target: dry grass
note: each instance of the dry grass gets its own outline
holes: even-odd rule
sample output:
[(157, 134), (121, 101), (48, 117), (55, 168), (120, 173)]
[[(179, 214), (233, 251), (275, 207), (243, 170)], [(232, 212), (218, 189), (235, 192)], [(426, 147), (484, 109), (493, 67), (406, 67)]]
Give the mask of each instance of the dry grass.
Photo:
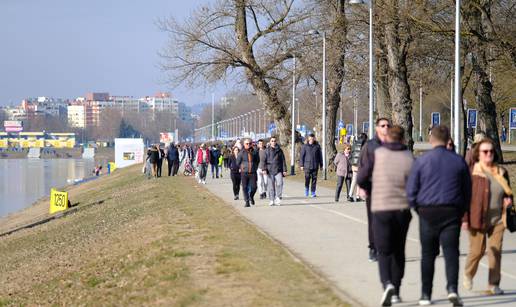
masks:
[(140, 167), (136, 166), (72, 190), (72, 202), (80, 202), (81, 209), (76, 213), (32, 229), (24, 230), (0, 239), (0, 305), (123, 305), (212, 306), (339, 306), (344, 305), (328, 287), (288, 254), (285, 250), (248, 224), (229, 206), (196, 184), (191, 178), (177, 177), (146, 180), (139, 173)]

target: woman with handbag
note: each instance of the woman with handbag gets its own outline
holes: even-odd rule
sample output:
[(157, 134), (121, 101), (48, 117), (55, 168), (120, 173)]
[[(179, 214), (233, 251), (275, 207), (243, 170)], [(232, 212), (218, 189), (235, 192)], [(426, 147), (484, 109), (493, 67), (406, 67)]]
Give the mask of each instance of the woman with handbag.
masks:
[(466, 261), (463, 285), (468, 290), (472, 289), (473, 279), (477, 271), (479, 263), (486, 250), (486, 244), (488, 248), (489, 276), (489, 292), (494, 295), (500, 295), (504, 292), (499, 288), (501, 276), (501, 263), (503, 235), (506, 227), (504, 223), (506, 208), (512, 204), (512, 191), (510, 187), (508, 174), (507, 170), (497, 164), (498, 160), (494, 143), (490, 138), (485, 138), (474, 148), (473, 157), (476, 162), (472, 168), (472, 195), (469, 210), (463, 218), (463, 229), (469, 229), (469, 253)]

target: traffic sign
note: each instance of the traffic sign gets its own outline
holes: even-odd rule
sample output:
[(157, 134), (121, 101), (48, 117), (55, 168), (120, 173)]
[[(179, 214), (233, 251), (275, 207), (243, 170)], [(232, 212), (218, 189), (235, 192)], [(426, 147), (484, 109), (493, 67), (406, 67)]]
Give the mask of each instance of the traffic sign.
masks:
[(509, 124), (509, 128), (512, 129), (516, 129), (516, 108), (510, 108)]
[(432, 112), (431, 115), (431, 119), (432, 127), (440, 125), (441, 117), (439, 112)]
[(467, 124), (468, 122), (468, 128), (477, 128), (477, 110), (475, 109), (468, 109), (467, 118), (468, 116)]
[(349, 135), (353, 135), (353, 124), (347, 124), (346, 126), (347, 134)]

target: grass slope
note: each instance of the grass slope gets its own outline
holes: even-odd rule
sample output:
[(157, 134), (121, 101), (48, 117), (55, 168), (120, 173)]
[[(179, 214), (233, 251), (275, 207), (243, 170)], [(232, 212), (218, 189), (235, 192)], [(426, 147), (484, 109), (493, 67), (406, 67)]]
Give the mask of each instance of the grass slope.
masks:
[(147, 180), (139, 173), (140, 167), (136, 166), (95, 181), (91, 189), (83, 189), (75, 192), (73, 202), (79, 202), (82, 208), (77, 213), (35, 228), (21, 231), (0, 239), (0, 305), (96, 305), (239, 306), (340, 306), (344, 305), (324, 283), (291, 257), (285, 250), (243, 220), (232, 208), (210, 193), (194, 184), (192, 178), (176, 177)]

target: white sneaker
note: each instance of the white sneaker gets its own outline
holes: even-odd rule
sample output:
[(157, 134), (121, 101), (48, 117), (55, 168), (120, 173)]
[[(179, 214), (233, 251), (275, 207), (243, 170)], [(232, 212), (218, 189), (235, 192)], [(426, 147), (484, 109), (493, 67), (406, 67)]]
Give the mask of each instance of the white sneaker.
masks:
[(274, 206), (275, 205), (274, 201), (271, 200), (269, 203), (269, 206)]
[(473, 285), (473, 283), (472, 278), (467, 277), (469, 276), (464, 275), (463, 278), (463, 285), (466, 290), (471, 290)]
[(492, 295), (503, 295), (504, 293), (504, 291), (498, 286), (494, 286), (489, 289), (489, 293)]
[(281, 205), (281, 201), (279, 197), (276, 197), (274, 201), (275, 205), (281, 206), (279, 205)]
[(391, 301), (392, 297), (394, 294), (395, 288), (392, 284), (388, 284), (385, 289), (382, 295), (381, 304), (381, 306), (390, 306), (392, 305)]
[(202, 182), (205, 186), (206, 182), (204, 179)]
[(402, 300), (400, 296), (398, 295), (393, 295), (391, 298), (391, 303), (393, 304), (397, 304), (402, 302)]
[(463, 306), (463, 303), (461, 299), (456, 292), (452, 292), (448, 294), (448, 299), (452, 304), (452, 306), (457, 307)]
[(419, 301), (419, 305), (422, 306), (427, 306), (432, 305), (432, 301), (429, 299), (420, 299)]
[(198, 183), (201, 184), (202, 182), (202, 180), (200, 179), (198, 179)]

